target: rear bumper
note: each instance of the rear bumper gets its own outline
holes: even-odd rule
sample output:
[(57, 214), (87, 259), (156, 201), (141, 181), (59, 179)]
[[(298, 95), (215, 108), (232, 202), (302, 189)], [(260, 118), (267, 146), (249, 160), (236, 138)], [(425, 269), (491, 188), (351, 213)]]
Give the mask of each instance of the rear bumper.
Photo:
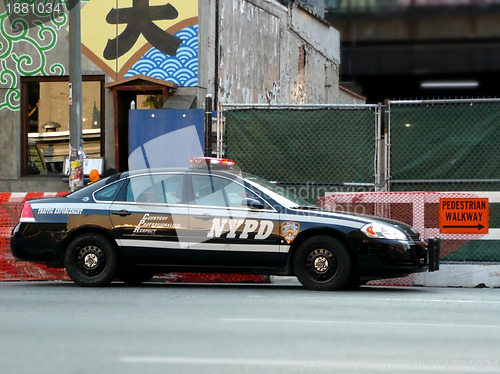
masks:
[(38, 230), (35, 223), (19, 223), (12, 229), (10, 245), (13, 256), (16, 260), (27, 261), (44, 264), (49, 266), (60, 267), (62, 266), (62, 258), (60, 245), (51, 233)]

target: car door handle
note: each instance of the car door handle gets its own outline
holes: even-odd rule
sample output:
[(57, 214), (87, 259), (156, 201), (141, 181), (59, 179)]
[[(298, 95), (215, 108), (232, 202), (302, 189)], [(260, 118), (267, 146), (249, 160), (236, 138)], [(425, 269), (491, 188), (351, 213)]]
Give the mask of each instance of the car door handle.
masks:
[(124, 209), (123, 209), (119, 211), (115, 211), (111, 213), (114, 215), (125, 216), (131, 215), (131, 212), (128, 211)]
[(214, 218), (213, 216), (207, 213), (202, 214), (204, 215), (195, 215), (194, 218), (205, 220), (209, 220)]

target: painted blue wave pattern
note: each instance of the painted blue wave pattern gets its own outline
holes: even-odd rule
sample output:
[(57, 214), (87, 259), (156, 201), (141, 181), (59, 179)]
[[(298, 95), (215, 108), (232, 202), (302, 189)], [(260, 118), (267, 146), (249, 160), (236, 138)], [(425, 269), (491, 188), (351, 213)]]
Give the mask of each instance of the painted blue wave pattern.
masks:
[(198, 85), (198, 24), (184, 29), (174, 35), (183, 40), (177, 51), (176, 56), (169, 56), (161, 52), (155, 48), (150, 49), (124, 76), (129, 77), (139, 74), (177, 83), (181, 87), (190, 87)]

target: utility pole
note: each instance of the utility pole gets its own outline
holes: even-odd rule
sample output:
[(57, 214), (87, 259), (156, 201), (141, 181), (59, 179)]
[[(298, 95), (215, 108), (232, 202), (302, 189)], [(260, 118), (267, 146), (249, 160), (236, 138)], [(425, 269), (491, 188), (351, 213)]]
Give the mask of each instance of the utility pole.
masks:
[(83, 171), (83, 160), (85, 156), (83, 151), (82, 134), (82, 82), (81, 59), (81, 15), (80, 0), (69, 0), (69, 122), (69, 159), (70, 163), (69, 186), (70, 191), (78, 190), (84, 186)]

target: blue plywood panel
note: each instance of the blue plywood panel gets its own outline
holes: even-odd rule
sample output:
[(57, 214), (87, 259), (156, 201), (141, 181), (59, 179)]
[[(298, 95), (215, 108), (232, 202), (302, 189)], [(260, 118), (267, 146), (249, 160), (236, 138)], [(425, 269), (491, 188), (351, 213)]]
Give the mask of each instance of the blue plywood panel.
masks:
[(129, 170), (135, 170), (147, 168), (170, 167), (189, 167), (189, 157), (204, 156), (204, 111), (200, 109), (160, 109), (158, 110), (129, 110)]

